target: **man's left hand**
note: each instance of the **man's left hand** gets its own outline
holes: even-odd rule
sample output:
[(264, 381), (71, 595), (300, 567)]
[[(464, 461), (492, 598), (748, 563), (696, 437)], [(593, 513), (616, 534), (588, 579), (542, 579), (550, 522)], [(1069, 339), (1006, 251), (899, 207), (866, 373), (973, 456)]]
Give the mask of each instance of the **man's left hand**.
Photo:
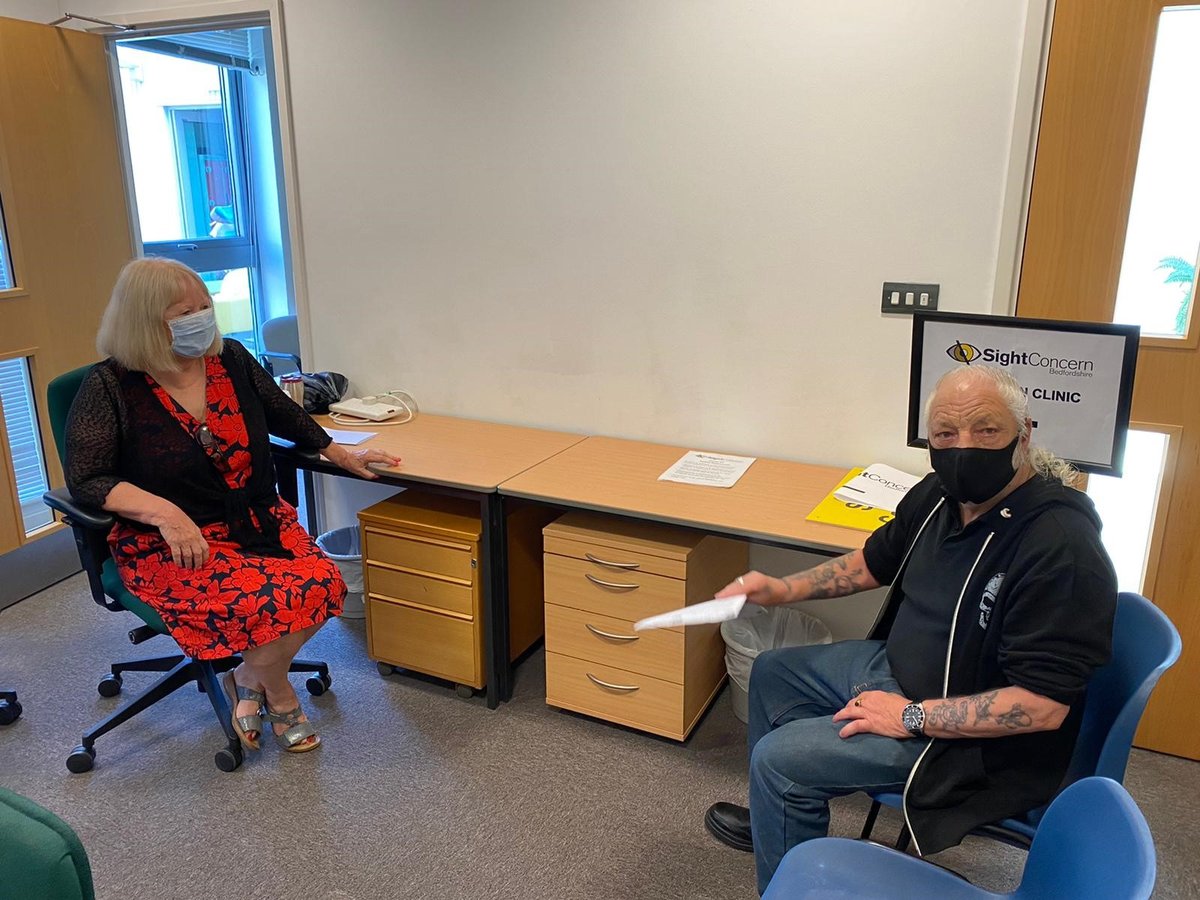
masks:
[(834, 722), (848, 722), (839, 732), (840, 737), (847, 738), (855, 734), (868, 733), (901, 739), (913, 737), (902, 724), (902, 709), (912, 701), (898, 694), (872, 690), (862, 692), (832, 717)]

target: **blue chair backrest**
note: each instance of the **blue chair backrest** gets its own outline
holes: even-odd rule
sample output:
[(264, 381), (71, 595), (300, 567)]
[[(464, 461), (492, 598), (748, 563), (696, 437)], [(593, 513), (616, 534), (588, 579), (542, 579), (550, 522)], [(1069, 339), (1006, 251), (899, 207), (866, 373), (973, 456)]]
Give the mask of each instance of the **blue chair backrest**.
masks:
[(1122, 783), (1136, 729), (1152, 691), (1164, 671), (1178, 660), (1182, 645), (1178, 631), (1164, 613), (1145, 597), (1131, 592), (1123, 592), (1118, 596), (1113, 633), (1113, 651), (1110, 663), (1096, 671), (1088, 687), (1079, 737), (1064, 783), (1069, 784), (1087, 776), (1100, 775)]
[(1089, 776), (1070, 786), (1053, 801), (1039, 826), (1031, 846), (1020, 886), (1010, 896), (1015, 900), (1140, 900), (1150, 897), (1156, 878), (1156, 860), (1152, 836), (1139, 808), (1123, 787), (1113, 779)]

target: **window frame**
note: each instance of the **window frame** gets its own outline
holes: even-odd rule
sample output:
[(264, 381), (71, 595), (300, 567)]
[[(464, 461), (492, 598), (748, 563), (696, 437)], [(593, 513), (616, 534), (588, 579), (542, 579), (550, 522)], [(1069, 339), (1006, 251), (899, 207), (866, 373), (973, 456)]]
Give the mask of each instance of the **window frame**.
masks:
[[(223, 117), (230, 158), (235, 202), (240, 235), (221, 238), (204, 237), (165, 241), (141, 241), (145, 256), (159, 256), (176, 260), (199, 272), (245, 268), (251, 269), (251, 294), (258, 293), (258, 254), (254, 236), (257, 225), (253, 217), (252, 204), (248, 203), (246, 194), (250, 183), (241, 91), (237, 81), (241, 74), (222, 67), (221, 76)], [(136, 183), (132, 181), (132, 210), (135, 220), (139, 221), (136, 200)], [(128, 154), (128, 131), (122, 114), (122, 136)], [(119, 100), (123, 108), (123, 95)]]
[[(0, 354), (0, 366), (15, 362), (22, 370), (21, 385), (24, 393), (23, 406), (28, 419), (28, 435), (18, 444), (8, 416), (16, 414), (0, 399), (0, 413), (3, 417), (4, 450), (7, 454), (12, 476), (13, 500), (19, 512), (22, 542), (28, 541), (45, 529), (55, 524), (55, 520), (40, 498), (51, 485), (50, 461), (43, 445), (42, 424), (36, 398), (34, 363), (36, 352), (33, 348)], [(32, 451), (40, 482), (30, 500), (21, 500), (21, 476), (18, 471), (18, 450)], [(30, 518), (43, 513), (46, 520), (29, 527)]]

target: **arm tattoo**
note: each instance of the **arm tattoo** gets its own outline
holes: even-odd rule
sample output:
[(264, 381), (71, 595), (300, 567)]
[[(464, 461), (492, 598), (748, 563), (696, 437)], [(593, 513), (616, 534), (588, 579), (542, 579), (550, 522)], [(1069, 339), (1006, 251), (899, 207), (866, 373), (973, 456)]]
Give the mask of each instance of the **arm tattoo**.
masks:
[(867, 574), (865, 567), (860, 565), (850, 568), (851, 553), (809, 570), (800, 576), (808, 581), (808, 589), (805, 593), (805, 599), (819, 599), (840, 597), (855, 593), (862, 588), (863, 577)]
[(1007, 711), (992, 715), (992, 709), (1000, 690), (994, 690), (966, 697), (941, 700), (925, 701), (926, 727), (936, 727), (949, 732), (962, 732), (965, 726), (972, 725), (977, 726), (994, 723), (1010, 730), (1020, 730), (1030, 727), (1033, 723), (1031, 715), (1017, 702)]
[(1032, 723), (1032, 717), (1018, 704), (1015, 703), (1008, 712), (997, 715), (996, 721), (1007, 728), (1016, 730), (1029, 727)]
[(945, 700), (940, 702), (924, 704), (926, 711), (926, 727), (935, 726), (950, 731), (959, 731), (968, 720), (969, 704), (970, 698), (961, 698), (957, 700)]
[(975, 702), (975, 720), (976, 724), (988, 720), (991, 707), (997, 696), (999, 690), (995, 690), (990, 692), (976, 695), (972, 698)]

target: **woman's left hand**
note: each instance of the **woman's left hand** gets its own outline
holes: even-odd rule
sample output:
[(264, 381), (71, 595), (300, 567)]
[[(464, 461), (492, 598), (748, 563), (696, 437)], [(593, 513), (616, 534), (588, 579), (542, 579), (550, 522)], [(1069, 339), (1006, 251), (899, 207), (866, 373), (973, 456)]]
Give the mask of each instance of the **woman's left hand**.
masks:
[(345, 446), (333, 443), (320, 451), (323, 456), (336, 465), (358, 476), (369, 479), (374, 479), (379, 476), (367, 466), (373, 463), (378, 463), (393, 467), (401, 465), (401, 459), (378, 449), (370, 449), (348, 450)]

